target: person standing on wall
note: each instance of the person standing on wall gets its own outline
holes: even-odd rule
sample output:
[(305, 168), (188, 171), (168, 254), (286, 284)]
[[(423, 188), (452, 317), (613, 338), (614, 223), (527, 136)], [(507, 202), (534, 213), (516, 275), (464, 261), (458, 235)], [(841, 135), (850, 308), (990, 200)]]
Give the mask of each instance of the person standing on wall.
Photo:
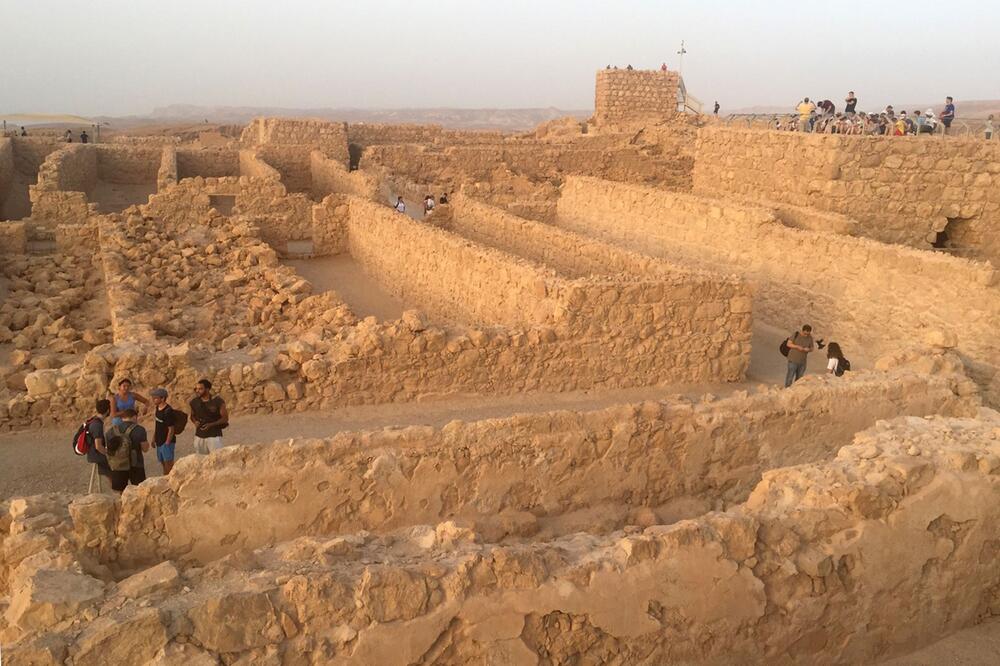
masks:
[(994, 118), (993, 114), (990, 114), (985, 122), (984, 133), (985, 138), (987, 141), (992, 140), (994, 133)]
[(196, 385), (194, 398), (190, 401), (191, 419), (196, 425), (194, 436), (194, 444), (195, 452), (202, 455), (206, 455), (223, 447), (222, 430), (229, 425), (228, 413), (224, 400), (219, 396), (211, 396), (212, 383), (207, 379), (200, 379)]
[(661, 71), (663, 72), (667, 72), (668, 70), (666, 63), (664, 61), (661, 66)]
[(955, 117), (956, 109), (951, 96), (947, 96), (946, 99), (946, 103), (944, 108), (939, 117), (941, 122), (944, 127), (943, 133), (948, 136), (951, 124)]
[(715, 101), (714, 105), (713, 114), (717, 116), (719, 112), (720, 108), (720, 105), (718, 101)]
[(815, 346), (811, 333), (812, 329), (811, 325), (807, 324), (786, 341), (788, 352), (787, 358), (788, 362), (785, 383), (785, 388), (789, 387), (804, 376), (807, 364), (807, 355), (814, 350)]
[(801, 103), (795, 108), (799, 116), (799, 132), (806, 132), (810, 131), (810, 123), (812, 114), (816, 108), (815, 104), (812, 103), (808, 97), (805, 97)]
[(20, 131), (20, 136), (24, 137), (28, 136), (28, 134), (24, 126), (22, 126), (20, 127), (21, 133)]
[(176, 412), (169, 404), (167, 400), (168, 396), (167, 390), (163, 388), (156, 388), (150, 393), (154, 408), (154, 443), (157, 459), (160, 463), (163, 471), (163, 475), (168, 475), (174, 465), (176, 444), (175, 419)]
[(89, 137), (86, 131), (87, 130), (82, 130), (80, 136), (80, 141), (85, 144), (89, 142)]
[(848, 114), (853, 115), (856, 113), (856, 109), (858, 101), (855, 95), (854, 91), (850, 91), (845, 99), (845, 113)]

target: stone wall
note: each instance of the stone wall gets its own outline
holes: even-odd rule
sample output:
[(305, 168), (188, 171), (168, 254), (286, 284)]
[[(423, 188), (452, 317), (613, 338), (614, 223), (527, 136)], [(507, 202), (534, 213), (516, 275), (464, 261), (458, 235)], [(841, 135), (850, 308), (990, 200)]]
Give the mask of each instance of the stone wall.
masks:
[[(993, 556), (1000, 533), (999, 417), (991, 411), (983, 420), (904, 417), (878, 423), (851, 439), (836, 417), (852, 420), (869, 404), (921, 411), (935, 405), (913, 385), (887, 399), (875, 384), (851, 393), (866, 382), (807, 379), (828, 414), (831, 437), (818, 435), (793, 391), (688, 408), (652, 403), (580, 415), (557, 413), (473, 424), (341, 435), (328, 442), (292, 442), (225, 450), (204, 460), (182, 459), (171, 474), (128, 489), (122, 497), (53, 495), (16, 499), (0, 505), (0, 589), (10, 594), (0, 630), (11, 663), (134, 663), (226, 660), (358, 664), (578, 663), (877, 663), (995, 614), (1000, 578)], [(586, 534), (573, 526), (573, 509), (603, 502), (626, 504), (625, 527), (610, 521)], [(723, 492), (731, 485), (740, 489), (718, 509), (689, 503), (688, 514), (643, 504), (674, 493)], [(563, 511), (565, 521), (554, 531), (548, 519)], [(353, 525), (372, 525), (375, 531), (345, 532)]]
[(49, 155), (40, 168), (34, 190), (55, 191), (72, 191), (88, 193), (93, 189), (98, 179), (98, 170), (97, 149), (94, 145), (68, 144)]
[(239, 168), (239, 175), (243, 177), (253, 178), (271, 181), (281, 183), (281, 174), (272, 166), (260, 158), (255, 149), (243, 149), (238, 152)]
[(281, 182), (289, 192), (308, 193), (312, 191), (311, 157), (312, 146), (306, 145), (294, 145), (264, 144), (256, 148), (257, 158), (263, 160), (280, 174)]
[(178, 179), (200, 176), (205, 177), (220, 177), (246, 175), (241, 173), (238, 151), (233, 149), (211, 148), (187, 149), (179, 148), (177, 151)]
[(349, 194), (374, 200), (379, 198), (379, 185), (378, 180), (374, 175), (364, 171), (350, 171), (338, 161), (329, 158), (319, 151), (313, 151), (310, 155), (310, 171), (312, 187), (312, 195), (315, 199), (320, 200), (330, 194)]
[(9, 255), (24, 254), (27, 250), (27, 232), (25, 223), (21, 222), (4, 221), (0, 221), (0, 255), (5, 254)]
[(171, 186), (176, 184), (179, 179), (178, 170), (177, 150), (174, 145), (167, 144), (162, 147), (160, 166), (157, 173), (157, 191), (161, 191)]
[(383, 532), (413, 525), (455, 520), (494, 541), (544, 531), (550, 537), (581, 527), (573, 522), (558, 524), (560, 517), (586, 511), (616, 514), (605, 529), (618, 529), (642, 507), (668, 522), (743, 503), (766, 470), (830, 459), (860, 431), (895, 415), (973, 414), (975, 403), (955, 396), (950, 379), (904, 372), (890, 377), (874, 373), (847, 380), (810, 380), (800, 395), (776, 390), (750, 397), (739, 396), (706, 403), (647, 402), (582, 413), (565, 412), (521, 415), (499, 420), (370, 432), (344, 433), (325, 441), (301, 441), (228, 450), (210, 460), (182, 460), (170, 476), (141, 486), (124, 499), (117, 531), (117, 561), (126, 566), (178, 558), (203, 564), (240, 549), (250, 550), (300, 536), (368, 531)]
[(854, 347), (873, 357), (922, 341), (931, 332), (944, 332), (948, 344), (956, 344), (974, 377), (987, 391), (991, 404), (1000, 404), (1000, 377), (997, 373), (993, 322), (1000, 320), (1000, 299), (996, 272), (990, 265), (868, 240), (790, 228), (780, 223), (770, 211), (727, 202), (590, 179), (573, 177), (566, 180), (558, 206), (558, 225), (609, 240), (638, 251), (720, 271), (737, 271), (755, 285), (755, 308), (759, 319), (791, 331), (810, 321), (821, 337), (845, 342), (845, 353), (849, 358)]
[(310, 149), (318, 149), (328, 157), (340, 161), (347, 167), (349, 160), (347, 137), (347, 128), (346, 123), (307, 119), (265, 118), (256, 118), (244, 129), (240, 141), (247, 146), (272, 146), (277, 145), (300, 146), (304, 151), (307, 162)]
[(719, 195), (734, 195), (839, 213), (857, 220), (854, 233), (887, 242), (928, 249), (942, 231), (947, 235), (947, 246), (967, 256), (1000, 262), (1000, 144), (971, 138), (891, 137), (820, 135), (709, 126), (699, 131), (694, 177), (696, 191)]
[(350, 123), (347, 128), (347, 136), (349, 143), (364, 148), (375, 145), (394, 144), (433, 144), (448, 145), (494, 143), (504, 140), (504, 134), (499, 131), (454, 130), (446, 129), (439, 125), (429, 124), (392, 124), (370, 123)]
[(678, 89), (680, 81), (679, 73), (672, 71), (664, 72), (657, 70), (605, 70), (597, 71), (595, 94), (595, 120), (598, 125), (610, 125), (659, 120), (676, 115), (678, 106)]
[(162, 160), (162, 146), (127, 146), (98, 144), (89, 147), (96, 152), (98, 179), (107, 183), (122, 184), (156, 183)]

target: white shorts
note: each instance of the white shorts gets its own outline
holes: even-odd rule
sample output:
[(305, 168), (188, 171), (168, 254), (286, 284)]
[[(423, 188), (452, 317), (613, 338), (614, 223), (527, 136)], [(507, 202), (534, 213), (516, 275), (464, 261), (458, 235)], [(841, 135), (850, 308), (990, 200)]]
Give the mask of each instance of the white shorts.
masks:
[(222, 436), (203, 438), (195, 436), (194, 439), (194, 445), (195, 453), (204, 455), (222, 448), (223, 446), (223, 440)]

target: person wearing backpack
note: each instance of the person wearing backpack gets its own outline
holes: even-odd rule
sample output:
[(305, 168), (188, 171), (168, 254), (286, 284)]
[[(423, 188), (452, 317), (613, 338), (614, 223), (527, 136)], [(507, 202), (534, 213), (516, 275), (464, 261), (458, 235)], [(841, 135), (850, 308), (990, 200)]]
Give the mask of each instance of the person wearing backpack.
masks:
[(111, 471), (111, 485), (113, 490), (120, 493), (130, 484), (137, 485), (146, 479), (143, 454), (149, 447), (146, 429), (136, 422), (136, 410), (127, 408), (119, 413), (123, 421), (121, 425), (114, 425), (105, 432), (105, 441), (96, 447), (107, 456), (108, 465)]
[(829, 342), (827, 353), (828, 362), (827, 367), (828, 373), (838, 376), (843, 376), (844, 373), (851, 370), (851, 365), (849, 360), (845, 358), (840, 346), (837, 342)]
[[(85, 454), (88, 462), (96, 466), (97, 473), (110, 481), (111, 473), (107, 458), (98, 448), (104, 446), (105, 433), (104, 422), (110, 416), (111, 406), (109, 399), (97, 399), (95, 405), (95, 414), (86, 421), (83, 427), (87, 441)], [(92, 491), (92, 486), (88, 488), (88, 492)], [(90, 480), (93, 481), (93, 475)]]
[(164, 475), (168, 475), (173, 467), (175, 458), (176, 436), (183, 426), (178, 427), (178, 422), (183, 420), (186, 424), (186, 415), (178, 410), (173, 409), (167, 401), (168, 393), (165, 388), (156, 388), (150, 393), (154, 408), (154, 442), (157, 458), (162, 467)]
[(815, 346), (811, 333), (812, 329), (811, 325), (807, 324), (802, 326), (801, 331), (794, 333), (786, 342), (788, 349), (787, 358), (788, 362), (785, 385), (786, 389), (805, 375), (807, 362), (807, 355), (814, 350)]

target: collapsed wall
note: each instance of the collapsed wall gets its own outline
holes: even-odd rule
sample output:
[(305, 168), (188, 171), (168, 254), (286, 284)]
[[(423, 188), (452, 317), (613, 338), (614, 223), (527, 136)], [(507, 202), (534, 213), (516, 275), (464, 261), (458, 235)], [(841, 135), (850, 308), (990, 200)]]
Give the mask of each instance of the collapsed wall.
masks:
[(763, 202), (774, 201), (845, 215), (855, 220), (854, 233), (882, 241), (927, 249), (936, 243), (968, 256), (1000, 263), (1000, 147), (994, 142), (951, 137), (944, 141), (926, 137), (886, 137), (809, 134), (729, 128), (716, 125), (699, 130), (693, 178), (696, 191), (709, 194), (746, 196)]
[(738, 271), (755, 285), (755, 304), (759, 319), (793, 332), (804, 322), (811, 322), (821, 336), (843, 342), (849, 358), (852, 348), (861, 348), (874, 357), (923, 340), (927, 334), (945, 335), (938, 341), (957, 346), (973, 377), (986, 390), (989, 403), (1000, 404), (1000, 383), (992, 329), (1000, 317), (1000, 297), (995, 270), (988, 264), (833, 234), (789, 228), (779, 222), (769, 210), (710, 199), (573, 176), (565, 182), (558, 204), (558, 226), (612, 241), (640, 252), (721, 271)]
[[(12, 500), (0, 514), (3, 586), (11, 592), (0, 630), (10, 660), (143, 663), (158, 657), (316, 663), (570, 662), (582, 658), (669, 663), (797, 661), (859, 663), (899, 654), (977, 621), (1000, 604), (1000, 574), (994, 564), (1000, 501), (1000, 416), (990, 412), (981, 420), (913, 417), (882, 421), (851, 439), (848, 425), (867, 425), (858, 406), (923, 411), (950, 397), (941, 380), (912, 375), (885, 395), (886, 381), (809, 379), (802, 389), (699, 406), (649, 404), (580, 415), (565, 413), (338, 437), (330, 442), (231, 448), (204, 460), (182, 459), (172, 475), (128, 489), (122, 498), (46, 496)], [(637, 512), (597, 533), (549, 532), (539, 528), (547, 515), (611, 498)], [(644, 503), (677, 492), (706, 492), (706, 502), (681, 521), (643, 514)], [(820, 401), (820, 423), (832, 426), (829, 440), (817, 434), (801, 407), (804, 396)], [(138, 543), (150, 559), (137, 571), (128, 560), (129, 548)], [(725, 511), (712, 511), (711, 493), (728, 493), (732, 502)], [(228, 488), (228, 478), (264, 502), (259, 513), (247, 496)], [(490, 527), (498, 512), (510, 527)], [(350, 530), (373, 524), (377, 533)], [(573, 465), (579, 455), (593, 464)]]

